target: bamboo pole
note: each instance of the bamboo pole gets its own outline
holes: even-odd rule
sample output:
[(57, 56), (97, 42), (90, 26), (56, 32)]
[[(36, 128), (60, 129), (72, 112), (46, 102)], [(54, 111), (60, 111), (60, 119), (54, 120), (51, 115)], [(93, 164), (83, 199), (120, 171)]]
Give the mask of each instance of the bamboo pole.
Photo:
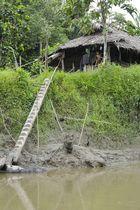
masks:
[(13, 161), (15, 163), (17, 162), (23, 148), (31, 130), (36, 119), (42, 104), (45, 96), (49, 87), (50, 83), (50, 80), (45, 78), (44, 85), (42, 85), (35, 101), (30, 112), (24, 125), (21, 132), (17, 142), (13, 150), (9, 155), (6, 162), (6, 165), (11, 165)]
[(6, 161), (5, 165), (8, 166), (13, 164), (11, 163), (17, 163), (18, 160), (22, 150), (30, 133), (34, 123), (40, 110), (42, 104), (49, 87), (53, 79), (55, 73), (58, 67), (59, 66), (57, 66), (52, 74), (50, 79), (45, 79), (44, 83), (41, 87), (39, 92), (33, 105), (31, 110), (23, 127), (19, 137), (13, 150), (11, 151), (6, 159)]
[(82, 144), (81, 143), (81, 141), (83, 134), (83, 133), (85, 126), (88, 114), (89, 110), (89, 103), (87, 103), (87, 107), (84, 121), (82, 127), (81, 133), (79, 139), (78, 145)]
[(36, 119), (37, 123), (37, 154), (39, 154), (40, 141), (39, 132), (39, 127), (38, 114), (37, 115), (37, 121)]
[(59, 121), (59, 119), (53, 104), (52, 100), (50, 100), (51, 106), (53, 110), (55, 117), (61, 132), (63, 133), (63, 129)]
[(22, 150), (30, 133), (34, 123), (37, 117), (41, 107), (46, 94), (50, 85), (52, 81), (56, 71), (58, 68), (60, 62), (59, 62), (57, 67), (54, 70), (49, 80), (48, 78), (44, 80), (44, 84), (42, 85), (34, 103), (31, 110), (23, 127), (17, 142), (14, 148), (10, 153), (6, 159), (6, 163), (5, 164), (6, 166), (11, 165), (13, 164), (11, 163), (17, 163), (18, 160)]

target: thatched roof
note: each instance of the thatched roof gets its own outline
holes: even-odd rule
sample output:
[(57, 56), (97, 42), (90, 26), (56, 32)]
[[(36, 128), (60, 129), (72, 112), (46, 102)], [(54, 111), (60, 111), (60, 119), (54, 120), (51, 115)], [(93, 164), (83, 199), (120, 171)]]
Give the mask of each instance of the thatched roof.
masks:
[[(118, 47), (118, 48), (122, 48), (135, 50), (139, 52), (140, 52), (140, 37), (136, 36), (132, 36), (126, 33), (127, 32), (120, 31), (116, 29), (112, 29), (108, 34), (107, 41), (108, 43), (112, 43)], [(97, 33), (99, 34), (95, 34), (88, 36), (83, 36), (79, 38), (74, 39), (70, 41), (64, 45), (60, 47), (60, 50), (62, 50), (79, 47), (89, 46), (97, 44), (103, 44), (103, 37), (102, 33)]]

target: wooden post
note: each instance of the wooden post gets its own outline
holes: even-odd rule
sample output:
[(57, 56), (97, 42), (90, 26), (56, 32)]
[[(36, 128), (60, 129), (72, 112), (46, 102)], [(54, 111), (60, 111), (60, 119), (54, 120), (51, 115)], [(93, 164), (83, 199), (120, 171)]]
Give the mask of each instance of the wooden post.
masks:
[(72, 67), (72, 71), (76, 70), (75, 69), (75, 65), (73, 60)]
[(108, 33), (107, 22), (106, 16), (104, 12), (103, 12), (102, 16), (103, 30), (103, 40), (104, 44), (103, 53), (103, 63), (106, 64), (107, 58), (107, 37)]
[(61, 59), (62, 70), (65, 70), (64, 62), (64, 58)]
[(79, 139), (78, 145), (82, 144), (81, 143), (81, 141), (83, 134), (86, 122), (89, 110), (89, 103), (87, 103), (87, 107), (84, 121), (82, 127), (81, 133)]
[(65, 70), (64, 57), (65, 59), (65, 52), (62, 53), (61, 62), (62, 70)]
[(107, 52), (108, 55), (107, 55), (109, 63), (111, 60), (110, 47), (110, 45), (108, 45), (108, 51), (107, 49), (108, 54)]
[(121, 65), (121, 51), (119, 47), (119, 61)]
[(22, 60), (20, 55), (19, 58), (19, 65), (21, 69), (22, 64)]
[(40, 40), (40, 56), (42, 56), (42, 42)]

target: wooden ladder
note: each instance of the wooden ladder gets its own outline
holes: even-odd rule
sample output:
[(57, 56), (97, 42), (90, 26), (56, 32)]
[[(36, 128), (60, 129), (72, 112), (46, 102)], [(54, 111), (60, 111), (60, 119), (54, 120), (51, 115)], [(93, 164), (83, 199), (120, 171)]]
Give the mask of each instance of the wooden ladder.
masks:
[[(41, 107), (46, 94), (51, 82), (51, 80), (47, 79), (45, 79), (44, 83), (41, 87), (35, 100), (31, 110), (24, 125), (17, 141), (15, 146), (11, 152), (9, 154), (7, 158), (3, 159), (3, 161), (1, 161), (1, 164), (4, 164), (5, 166), (9, 166), (17, 163), (22, 150), (30, 133), (35, 121), (37, 117)], [(1, 168), (2, 166), (2, 165), (0, 166)]]

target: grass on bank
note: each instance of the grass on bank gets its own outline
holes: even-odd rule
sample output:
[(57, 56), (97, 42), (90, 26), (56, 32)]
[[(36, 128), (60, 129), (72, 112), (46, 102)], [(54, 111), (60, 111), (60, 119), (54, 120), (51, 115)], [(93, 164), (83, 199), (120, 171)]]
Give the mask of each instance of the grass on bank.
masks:
[[(140, 131), (140, 65), (135, 65), (128, 68), (124, 68), (114, 65), (109, 65), (106, 67), (101, 67), (95, 71), (91, 71), (84, 73), (80, 72), (72, 73), (57, 72), (54, 78), (54, 80), (45, 99), (43, 106), (39, 115), (39, 124), (40, 136), (42, 141), (47, 141), (47, 135), (53, 131), (57, 132), (58, 128), (50, 103), (50, 99), (52, 100), (57, 113), (62, 120), (66, 117), (77, 118), (83, 119), (85, 115), (87, 103), (89, 103), (89, 109), (88, 118), (86, 124), (86, 128), (90, 133), (91, 137), (98, 140), (101, 138), (109, 137), (115, 141), (117, 141), (138, 135)], [(17, 137), (30, 110), (40, 86), (44, 79), (50, 76), (51, 72), (43, 73), (35, 78), (31, 78), (29, 73), (21, 69), (16, 71), (10, 70), (0, 70), (0, 107), (2, 111), (4, 119), (0, 116), (0, 132), (6, 133), (4, 123), (13, 136)], [(72, 130), (79, 131), (81, 128), (81, 121), (65, 120), (61, 122), (65, 131)], [(36, 133), (36, 126), (34, 126), (32, 133)]]

